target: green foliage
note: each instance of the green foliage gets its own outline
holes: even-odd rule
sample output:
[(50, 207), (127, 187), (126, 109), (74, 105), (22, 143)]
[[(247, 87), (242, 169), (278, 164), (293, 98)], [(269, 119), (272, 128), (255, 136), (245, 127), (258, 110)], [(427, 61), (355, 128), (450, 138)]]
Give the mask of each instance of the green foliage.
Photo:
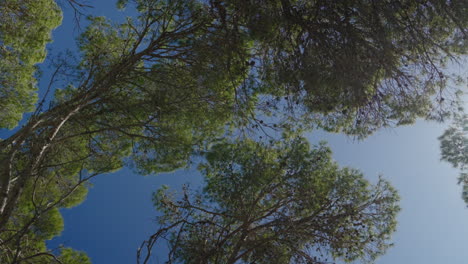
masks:
[[(244, 82), (237, 87), (236, 99), (240, 105), (249, 105), (248, 109), (254, 107), (264, 113), (283, 117), (285, 122), (301, 122), (310, 127), (317, 127), (336, 132), (343, 132), (360, 137), (365, 137), (380, 127), (411, 124), (419, 117), (440, 120), (446, 118), (459, 102), (456, 89), (448, 89), (449, 77), (443, 70), (447, 63), (466, 53), (466, 7), (457, 3), (435, 0), (419, 2), (411, 1), (384, 1), (377, 4), (364, 1), (341, 2), (291, 1), (226, 1), (212, 1), (202, 9), (202, 4), (195, 1), (182, 4), (177, 1), (133, 1), (137, 8), (142, 14), (164, 20), (168, 9), (173, 7), (185, 15), (185, 8), (197, 15), (197, 22), (207, 23), (209, 31), (197, 36), (204, 41), (204, 58), (215, 56), (223, 59), (225, 65), (218, 70), (230, 74), (232, 79), (242, 78)], [(249, 124), (245, 119), (250, 110), (236, 112), (245, 120), (236, 120), (237, 125), (245, 126)], [(200, 58), (192, 53), (194, 45), (185, 59)], [(130, 1), (119, 1), (119, 5), (122, 9)], [(257, 100), (261, 93), (263, 100)]]
[(340, 167), (331, 158), (331, 150), (323, 144), (311, 148), (303, 138), (297, 138), (290, 141), (269, 146), (250, 140), (216, 145), (206, 156), (207, 162), (199, 167), (206, 178), (206, 185), (202, 193), (191, 194), (188, 188), (184, 189), (183, 198), (176, 200), (166, 187), (155, 193), (154, 202), (163, 215), (158, 218), (162, 228), (147, 242), (148, 250), (160, 239), (170, 239), (170, 252), (167, 261), (175, 263), (318, 263), (328, 256), (346, 261), (363, 260), (371, 262), (391, 245), (388, 241), (395, 230), (398, 196), (395, 190), (382, 178), (375, 186), (370, 185), (358, 170)]
[(442, 160), (446, 160), (447, 161), (457, 168), (465, 169), (468, 164), (468, 139), (467, 135), (468, 127), (468, 116), (465, 115), (455, 118), (453, 125), (445, 131), (443, 135), (439, 139), (441, 143)]
[[(204, 148), (210, 139), (218, 137), (225, 133), (226, 126), (235, 116), (235, 91), (242, 82), (245, 74), (236, 65), (229, 66), (225, 64), (228, 59), (228, 48), (218, 47), (219, 32), (209, 32), (201, 7), (194, 2), (186, 1), (175, 1), (164, 5), (155, 1), (142, 1), (137, 3), (141, 14), (136, 20), (129, 19), (123, 25), (113, 25), (101, 17), (90, 18), (91, 24), (79, 39), (83, 58), (78, 68), (87, 70), (88, 78), (97, 83), (114, 73), (127, 57), (138, 57), (134, 65), (122, 65), (129, 69), (119, 75), (112, 83), (105, 87), (105, 93), (98, 94), (98, 100), (75, 115), (67, 126), (75, 135), (81, 133), (99, 143), (99, 147), (108, 146), (113, 149), (119, 144), (119, 154), (107, 155), (135, 167), (141, 173), (147, 174), (173, 170), (184, 166), (193, 152)], [(56, 104), (60, 105), (80, 95), (86, 88), (76, 85), (56, 92)], [(140, 47), (141, 43), (151, 44), (149, 48)], [(150, 23), (146, 20), (158, 18)], [(153, 5), (159, 5), (157, 10)]]
[[(86, 184), (80, 182), (78, 175), (71, 170), (67, 171), (63, 166), (54, 171), (49, 168), (45, 168), (41, 171), (41, 175), (33, 182), (30, 182), (25, 188), (12, 215), (6, 225), (4, 231), (0, 233), (1, 244), (0, 249), (5, 254), (0, 254), (0, 263), (22, 263), (22, 260), (30, 259), (36, 263), (59, 263), (54, 261), (53, 252), (48, 251), (44, 242), (53, 238), (61, 233), (64, 227), (62, 218), (59, 208), (75, 206), (83, 201), (87, 193), (87, 188)], [(64, 258), (65, 263), (88, 263), (86, 262), (80, 262), (87, 257), (83, 253), (73, 253), (69, 248)], [(75, 262), (71, 261), (76, 258)]]
[(58, 258), (62, 264), (91, 264), (91, 260), (87, 257), (85, 253), (68, 248), (63, 248), (60, 253), (61, 253), (59, 257)]
[(419, 117), (431, 119), (442, 120), (457, 107), (452, 107), (459, 98), (449, 102), (457, 90), (447, 89), (448, 77), (443, 71), (447, 62), (453, 62), (459, 54), (466, 54), (468, 20), (466, 16), (467, 6), (460, 1), (430, 0), (425, 1), (395, 0), (374, 2), (364, 1), (304, 1), (300, 0), (272, 1), (232, 1), (226, 0), (213, 5), (227, 28), (232, 26), (234, 31), (246, 32), (255, 43), (256, 60), (262, 63), (254, 69), (261, 72), (259, 78), (266, 82), (263, 89), (266, 93), (286, 99), (288, 106), (303, 105), (299, 114), (304, 114), (306, 120), (312, 120), (313, 125), (335, 132), (340, 131), (361, 137), (368, 135), (380, 127), (411, 124)]
[(0, 113), (0, 128), (14, 128), (22, 117), (24, 112), (32, 111), (37, 97), (36, 93), (37, 89), (34, 74), (36, 70), (35, 64), (42, 62), (45, 58), (46, 54), (45, 47), (47, 43), (51, 41), (50, 36), (52, 30), (61, 24), (61, 11), (53, 0), (9, 0), (0, 2)]
[(468, 135), (468, 115), (463, 114), (456, 117), (452, 126), (447, 129), (442, 136), (439, 137), (440, 142), (441, 154), (441, 159), (446, 161), (452, 164), (456, 168), (460, 168), (461, 172), (459, 179), (459, 183), (462, 183), (463, 187), (462, 197), (468, 205)]
[[(51, 238), (59, 233), (63, 227), (53, 224), (61, 219), (58, 208), (75, 206), (85, 198), (87, 191), (86, 181), (95, 175), (112, 172), (126, 165), (134, 166), (138, 172), (147, 174), (173, 170), (184, 166), (195, 151), (205, 148), (210, 139), (223, 135), (225, 125), (232, 115), (234, 89), (225, 88), (239, 85), (240, 80), (232, 79), (230, 74), (222, 70), (224, 65), (222, 53), (212, 54), (210, 44), (200, 37), (207, 29), (197, 24), (202, 22), (186, 20), (195, 17), (191, 12), (200, 12), (200, 7), (186, 2), (174, 2), (174, 6), (166, 6), (161, 14), (169, 14), (178, 8), (185, 8), (187, 14), (168, 16), (167, 20), (141, 24), (155, 14), (142, 7), (142, 15), (138, 21), (129, 21), (121, 25), (112, 25), (103, 18), (90, 18), (91, 23), (79, 40), (83, 57), (81, 62), (75, 66), (67, 65), (80, 77), (62, 90), (57, 90), (52, 109), (36, 116), (19, 133), (19, 141), (4, 150), (5, 157), (12, 157), (12, 162), (3, 157), (1, 165), (15, 163), (11, 170), (6, 169), (1, 179), (8, 179), (9, 174), (22, 179), (11, 184), (6, 203), (0, 206), (7, 222), (0, 225), (12, 227), (9, 232), (0, 232), (2, 239), (10, 242), (0, 244), (3, 249), (11, 247), (27, 254), (33, 255), (46, 250), (42, 240)], [(13, 252), (3, 262), (14, 263), (20, 257)], [(4, 210), (3, 205), (8, 206), (15, 203), (12, 211)], [(39, 241), (36, 247), (28, 246), (31, 240)], [(185, 49), (192, 49), (189, 59)], [(167, 28), (163, 31), (158, 29), (163, 25)], [(149, 45), (145, 51), (140, 45)], [(207, 38), (215, 38), (209, 35), (202, 35)], [(14, 202), (17, 194), (18, 202)]]

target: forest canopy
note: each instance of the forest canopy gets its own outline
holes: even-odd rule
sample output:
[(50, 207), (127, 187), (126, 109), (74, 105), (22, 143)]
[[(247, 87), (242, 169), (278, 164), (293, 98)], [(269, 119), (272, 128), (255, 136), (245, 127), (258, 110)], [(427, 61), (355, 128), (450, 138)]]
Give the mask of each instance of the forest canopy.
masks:
[[(318, 243), (329, 249), (331, 254), (348, 260), (365, 257), (372, 259), (383, 252), (394, 229), (396, 193), (385, 180), (370, 188), (359, 172), (351, 169), (340, 169), (330, 158), (326, 147), (309, 150), (302, 138), (297, 150), (278, 134), (301, 136), (301, 132), (316, 129), (339, 132), (362, 139), (381, 128), (412, 124), (419, 118), (443, 121), (462, 107), (461, 77), (452, 75), (446, 66), (459, 63), (467, 49), (468, 7), (467, 1), (423, 0), (352, 1), (252, 0), (233, 1), (159, 0), (117, 1), (119, 9), (134, 8), (136, 13), (117, 23), (107, 18), (90, 16), (76, 40), (79, 49), (70, 52), (76, 57), (55, 58), (55, 69), (48, 86), (40, 89), (54, 94), (53, 99), (42, 98), (37, 102), (38, 64), (46, 58), (45, 47), (51, 40), (51, 31), (61, 23), (61, 10), (53, 0), (14, 0), (0, 2), (0, 128), (14, 129), (0, 144), (0, 263), (52, 262), (85, 263), (89, 261), (83, 253), (64, 248), (55, 252), (47, 248), (45, 242), (61, 232), (63, 224), (59, 209), (77, 205), (86, 197), (88, 182), (92, 177), (129, 167), (141, 174), (155, 174), (189, 166), (194, 157), (207, 158), (205, 201), (200, 207), (217, 206), (216, 210), (237, 209), (236, 200), (224, 200), (217, 191), (230, 186), (235, 176), (254, 182), (255, 192), (274, 191), (268, 181), (286, 184), (302, 198), (279, 207), (291, 221), (300, 221), (331, 201), (348, 201), (331, 207), (330, 220), (336, 219), (335, 230), (324, 230), (326, 223), (314, 228), (317, 233), (296, 237), (287, 232), (280, 233), (289, 239), (276, 245), (284, 263), (293, 263), (297, 259), (310, 260), (314, 253), (301, 251), (303, 247)], [(258, 258), (265, 263), (272, 253), (253, 246), (258, 240), (232, 248), (236, 238), (228, 238), (209, 256), (216, 259), (220, 252), (228, 252), (237, 260)], [(236, 163), (241, 167), (251, 168), (257, 151), (266, 155), (256, 157), (272, 168), (293, 162), (289, 173), (236, 173), (236, 166), (229, 172), (216, 172), (220, 163)], [(359, 210), (373, 210), (379, 208), (382, 217), (366, 227), (351, 227), (342, 221), (370, 222), (359, 217)], [(213, 219), (235, 225), (264, 223), (236, 218), (224, 211), (224, 216)], [(282, 192), (274, 199), (268, 193), (250, 206), (269, 208), (269, 203), (281, 202)], [(192, 248), (173, 244), (175, 260), (184, 260)], [(376, 250), (366, 250), (372, 232), (378, 237)], [(184, 243), (194, 242), (194, 231), (179, 229), (185, 232)], [(314, 151), (323, 151), (323, 162), (309, 160)], [(227, 139), (238, 139), (239, 149), (224, 145)], [(302, 190), (292, 183), (304, 180), (312, 189)], [(75, 11), (85, 6), (77, 0), (67, 0)], [(238, 197), (249, 196), (253, 190), (240, 188)], [(309, 210), (287, 209), (299, 202)], [(283, 223), (274, 222), (273, 230), (287, 228)], [(230, 153), (215, 155), (205, 154), (228, 149)], [(309, 196), (311, 191), (324, 191), (320, 197)], [(380, 190), (386, 193), (382, 202), (376, 192)], [(288, 151), (295, 155), (293, 159), (283, 157)], [(326, 234), (328, 240), (320, 241), (318, 234)], [(187, 217), (208, 217), (201, 212)], [(273, 229), (260, 229), (268, 237)], [(340, 214), (348, 209), (352, 211), (343, 218)], [(293, 245), (299, 245), (301, 250), (292, 252)], [(213, 230), (221, 238), (224, 230)], [(308, 221), (297, 228), (308, 228)], [(248, 253), (238, 258), (241, 249)], [(193, 228), (204, 227), (198, 223)], [(212, 229), (218, 225), (206, 225)]]

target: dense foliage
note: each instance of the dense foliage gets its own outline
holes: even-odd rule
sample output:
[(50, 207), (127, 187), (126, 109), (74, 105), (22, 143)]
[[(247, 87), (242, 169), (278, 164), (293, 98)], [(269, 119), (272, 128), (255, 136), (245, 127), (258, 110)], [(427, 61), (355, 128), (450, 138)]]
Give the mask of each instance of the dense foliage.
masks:
[(36, 69), (35, 64), (42, 62), (46, 56), (45, 47), (46, 43), (50, 41), (51, 30), (60, 25), (62, 17), (61, 11), (53, 0), (9, 0), (0, 2), (0, 113), (0, 128), (14, 128), (21, 119), (25, 112), (30, 112), (34, 110), (34, 104), (37, 98), (37, 89), (36, 80), (34, 76)]

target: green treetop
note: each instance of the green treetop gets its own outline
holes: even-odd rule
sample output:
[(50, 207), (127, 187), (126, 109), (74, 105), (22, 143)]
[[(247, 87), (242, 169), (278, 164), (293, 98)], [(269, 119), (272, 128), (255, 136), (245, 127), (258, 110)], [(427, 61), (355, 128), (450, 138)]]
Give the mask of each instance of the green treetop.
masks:
[(331, 159), (331, 150), (323, 144), (310, 148), (308, 143), (301, 137), (270, 146), (248, 140), (217, 145), (205, 156), (208, 161), (199, 167), (206, 180), (203, 192), (192, 192), (186, 187), (180, 200), (164, 187), (155, 193), (154, 199), (155, 205), (162, 214), (158, 219), (162, 227), (144, 243), (138, 252), (140, 262), (148, 263), (153, 246), (166, 239), (169, 243), (168, 263), (320, 263), (328, 257), (350, 261), (359, 259), (371, 262), (388, 248), (390, 236), (395, 231), (398, 196), (393, 188), (382, 179), (373, 187), (358, 170), (340, 167)]

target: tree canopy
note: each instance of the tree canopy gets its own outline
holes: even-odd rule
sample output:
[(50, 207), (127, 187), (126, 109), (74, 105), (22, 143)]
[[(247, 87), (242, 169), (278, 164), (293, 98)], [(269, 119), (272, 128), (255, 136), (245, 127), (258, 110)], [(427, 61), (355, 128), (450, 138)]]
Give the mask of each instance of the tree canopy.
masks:
[(391, 233), (395, 230), (398, 196), (393, 188), (382, 179), (373, 187), (358, 170), (340, 167), (331, 158), (331, 150), (323, 144), (311, 148), (304, 138), (296, 138), (271, 146), (251, 141), (218, 144), (205, 155), (207, 162), (200, 165), (200, 169), (206, 180), (203, 191), (192, 192), (188, 187), (183, 190), (183, 197), (179, 199), (166, 188), (160, 189), (154, 196), (154, 204), (162, 214), (158, 219), (161, 227), (143, 246), (138, 252), (142, 263), (149, 263), (152, 247), (162, 240), (169, 240), (169, 252), (166, 259), (167, 263), (320, 263), (327, 258), (339, 258), (349, 262), (358, 259), (372, 261), (390, 246), (389, 240)]
[(453, 124), (439, 137), (440, 142), (441, 154), (441, 159), (446, 161), (452, 164), (455, 168), (459, 168), (461, 171), (459, 178), (459, 184), (462, 184), (463, 188), (462, 197), (468, 205), (468, 134), (468, 117), (465, 113), (457, 116), (454, 120)]
[[(59, 208), (77, 205), (86, 196), (86, 182), (92, 177), (128, 166), (143, 174), (154, 174), (187, 166), (190, 157), (208, 151), (212, 145), (225, 138), (259, 132), (321, 128), (363, 138), (381, 127), (409, 124), (419, 117), (442, 120), (460, 103), (459, 92), (450, 84), (458, 79), (446, 73), (444, 67), (466, 53), (467, 4), (463, 1), (426, 0), (422, 1), (399, 0), (379, 1), (310, 1), (292, 0), (270, 1), (118, 0), (120, 9), (130, 5), (136, 8), (137, 14), (119, 24), (102, 17), (89, 17), (89, 23), (77, 39), (79, 50), (75, 52), (76, 61), (69, 57), (59, 60), (52, 78), (63, 78), (49, 106), (41, 101), (34, 110), (36, 85), (34, 65), (45, 58), (45, 44), (50, 40), (50, 31), (60, 23), (61, 12), (53, 1), (14, 0), (0, 2), (0, 108), (0, 128), (13, 128), (25, 112), (36, 111), (10, 136), (0, 142), (0, 249), (8, 253), (2, 261), (8, 263), (28, 260), (32, 257), (49, 257), (43, 241), (57, 235), (62, 227)], [(81, 258), (80, 253), (67, 253), (69, 258)], [(349, 170), (350, 177), (357, 173)]]
[(456, 101), (455, 91), (446, 91), (447, 78), (442, 68), (460, 53), (466, 53), (467, 24), (466, 1), (382, 1), (378, 3), (371, 1), (279, 1), (212, 1), (213, 5), (220, 19), (233, 33), (253, 40), (255, 44), (251, 54), (260, 65), (256, 69), (268, 92), (277, 96), (285, 96), (288, 106), (299, 104), (307, 117), (314, 117), (314, 124), (325, 129), (363, 136), (370, 133), (379, 127), (412, 123), (419, 117), (434, 119), (443, 119)]
[(9, 0), (0, 2), (0, 114), (0, 128), (14, 128), (21, 119), (24, 113), (33, 111), (35, 102), (37, 98), (37, 88), (35, 76), (36, 64), (44, 61), (46, 56), (45, 47), (47, 43), (51, 41), (51, 30), (60, 25), (62, 17), (61, 12), (54, 0)]

